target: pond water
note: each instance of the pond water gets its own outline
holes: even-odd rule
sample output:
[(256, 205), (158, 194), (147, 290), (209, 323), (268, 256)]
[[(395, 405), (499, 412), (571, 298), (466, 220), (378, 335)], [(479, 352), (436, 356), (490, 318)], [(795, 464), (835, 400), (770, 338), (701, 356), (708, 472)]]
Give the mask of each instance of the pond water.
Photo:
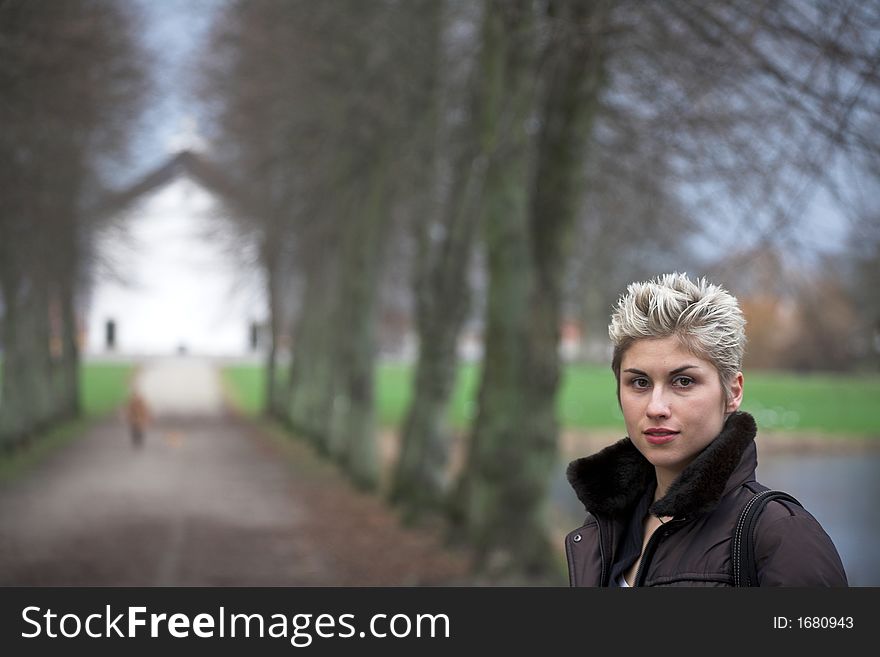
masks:
[[(860, 454), (835, 454), (793, 453), (760, 455), (757, 477), (761, 483), (771, 488), (784, 490), (795, 496), (819, 521), (831, 537), (841, 556), (851, 586), (880, 586), (880, 480), (880, 453), (873, 452)], [(583, 508), (565, 479), (564, 470), (554, 483), (552, 494), (554, 502), (560, 506), (565, 517), (571, 519), (571, 528), (578, 526), (584, 517)]]

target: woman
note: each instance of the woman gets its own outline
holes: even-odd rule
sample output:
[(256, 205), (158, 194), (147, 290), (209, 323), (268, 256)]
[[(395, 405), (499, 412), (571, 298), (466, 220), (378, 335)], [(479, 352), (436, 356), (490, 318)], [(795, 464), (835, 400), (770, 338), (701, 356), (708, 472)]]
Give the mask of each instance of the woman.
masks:
[[(583, 526), (565, 537), (570, 579), (572, 586), (728, 586), (734, 583), (730, 543), (741, 510), (765, 487), (756, 482), (755, 421), (739, 409), (744, 394), (741, 367), (745, 343), (745, 320), (735, 298), (718, 286), (677, 273), (630, 285), (614, 311), (608, 331), (614, 346), (612, 366), (628, 436), (594, 455), (571, 462), (567, 477), (589, 514)], [(755, 534), (755, 558), (760, 586), (847, 586), (846, 574), (833, 543), (816, 520), (800, 506), (786, 501), (771, 501), (759, 517)]]

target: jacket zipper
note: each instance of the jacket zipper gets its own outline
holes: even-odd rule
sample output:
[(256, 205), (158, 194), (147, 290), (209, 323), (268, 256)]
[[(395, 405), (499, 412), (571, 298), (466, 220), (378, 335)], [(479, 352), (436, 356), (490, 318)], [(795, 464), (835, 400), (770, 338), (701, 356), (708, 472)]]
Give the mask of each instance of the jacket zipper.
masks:
[(641, 556), (640, 562), (633, 583), (633, 587), (641, 586), (643, 573), (646, 565), (651, 559), (656, 548), (656, 545), (659, 540), (659, 530), (657, 530), (650, 537)]
[(670, 525), (677, 522), (680, 523), (686, 521), (685, 517), (680, 519), (673, 519), (659, 528), (653, 533), (645, 547), (633, 583), (633, 587), (637, 587), (642, 586), (646, 577), (646, 569), (653, 557), (660, 540), (672, 533), (673, 529)]

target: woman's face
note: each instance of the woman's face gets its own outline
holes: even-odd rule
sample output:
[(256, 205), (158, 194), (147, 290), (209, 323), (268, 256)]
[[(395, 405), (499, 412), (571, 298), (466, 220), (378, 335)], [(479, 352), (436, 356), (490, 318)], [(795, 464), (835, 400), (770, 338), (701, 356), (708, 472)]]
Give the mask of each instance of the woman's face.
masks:
[(623, 355), (620, 373), (620, 401), (629, 437), (637, 448), (658, 471), (658, 482), (661, 477), (668, 482), (682, 471), (719, 433), (728, 414), (738, 409), (742, 399), (742, 376), (739, 372), (731, 387), (730, 399), (725, 402), (719, 374), (711, 362), (695, 356), (683, 347), (675, 337), (636, 340)]

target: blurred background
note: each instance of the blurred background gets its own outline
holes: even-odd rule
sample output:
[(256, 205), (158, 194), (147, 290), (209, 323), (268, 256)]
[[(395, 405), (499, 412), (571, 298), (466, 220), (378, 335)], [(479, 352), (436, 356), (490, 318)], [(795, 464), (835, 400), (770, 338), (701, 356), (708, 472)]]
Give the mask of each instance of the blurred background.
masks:
[[(748, 319), (744, 407), (759, 421), (759, 481), (796, 495), (833, 536), (853, 585), (880, 586), (878, 486), (880, 471), (880, 373), (880, 3), (835, 1), (339, 0), (0, 0), (0, 584), (290, 584), (566, 583), (562, 538), (584, 515), (564, 476), (566, 463), (623, 437), (606, 331), (611, 308), (628, 283), (673, 270), (707, 277), (736, 294)], [(129, 445), (126, 405), (136, 389), (149, 407), (144, 445)]]

